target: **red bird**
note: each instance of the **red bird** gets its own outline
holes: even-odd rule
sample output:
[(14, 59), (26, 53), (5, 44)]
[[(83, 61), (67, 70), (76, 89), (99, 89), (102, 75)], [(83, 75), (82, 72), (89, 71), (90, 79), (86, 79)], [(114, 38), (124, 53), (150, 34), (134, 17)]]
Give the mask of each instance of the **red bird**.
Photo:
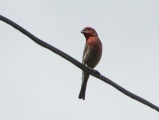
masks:
[[(97, 33), (93, 28), (89, 27), (86, 27), (80, 32), (85, 36), (86, 40), (85, 49), (84, 48), (82, 63), (86, 66), (93, 69), (98, 63), (100, 61), (102, 53), (102, 44), (99, 38)], [(85, 95), (87, 83), (89, 76), (89, 74), (83, 71), (82, 74), (82, 82), (81, 89), (79, 95), (79, 99), (83, 98), (82, 99), (84, 100), (85, 99)]]

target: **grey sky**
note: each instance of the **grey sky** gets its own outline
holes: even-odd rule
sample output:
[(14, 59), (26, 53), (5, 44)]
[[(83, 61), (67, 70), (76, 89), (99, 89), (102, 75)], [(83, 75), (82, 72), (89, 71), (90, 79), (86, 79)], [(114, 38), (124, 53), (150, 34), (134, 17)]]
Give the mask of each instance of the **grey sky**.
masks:
[[(17, 23), (41, 39), (58, 48), (80, 61), (81, 61), (85, 42), (85, 37), (79, 32), (86, 26), (90, 26), (96, 29), (103, 44), (103, 55), (99, 65), (95, 68), (104, 75), (125, 88), (159, 106), (159, 97), (158, 93), (159, 89), (159, 41), (159, 0), (106, 0), (85, 0), (76, 1), (70, 0), (65, 1), (59, 0), (13, 0), (0, 0), (0, 13)], [(59, 120), (63, 119), (70, 120), (134, 120), (159, 120), (159, 113), (152, 109), (126, 96), (118, 91), (114, 88), (91, 76), (88, 83), (85, 101), (77, 99), (81, 85), (81, 71), (73, 65), (50, 51), (41, 47), (15, 29), (0, 21), (0, 120)]]

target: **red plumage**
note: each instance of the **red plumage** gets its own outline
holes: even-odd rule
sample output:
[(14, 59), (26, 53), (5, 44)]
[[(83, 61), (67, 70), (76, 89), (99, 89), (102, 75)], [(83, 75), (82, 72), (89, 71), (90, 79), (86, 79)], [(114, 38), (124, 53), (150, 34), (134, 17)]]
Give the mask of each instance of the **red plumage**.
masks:
[[(99, 38), (97, 33), (93, 28), (89, 27), (86, 27), (80, 32), (85, 36), (86, 40), (85, 48), (83, 54), (82, 63), (86, 66), (93, 69), (98, 63), (100, 61), (102, 53), (102, 44)], [(87, 83), (89, 76), (89, 74), (83, 71), (82, 74), (82, 83), (80, 92), (79, 97), (80, 100), (82, 97), (83, 101), (85, 99), (85, 95)]]

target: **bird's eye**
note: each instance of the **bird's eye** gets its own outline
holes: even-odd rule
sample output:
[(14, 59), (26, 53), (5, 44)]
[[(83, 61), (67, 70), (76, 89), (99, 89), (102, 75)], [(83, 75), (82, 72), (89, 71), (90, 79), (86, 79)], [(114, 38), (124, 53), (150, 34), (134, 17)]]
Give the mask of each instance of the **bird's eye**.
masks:
[(90, 28), (86, 29), (90, 31), (91, 29)]

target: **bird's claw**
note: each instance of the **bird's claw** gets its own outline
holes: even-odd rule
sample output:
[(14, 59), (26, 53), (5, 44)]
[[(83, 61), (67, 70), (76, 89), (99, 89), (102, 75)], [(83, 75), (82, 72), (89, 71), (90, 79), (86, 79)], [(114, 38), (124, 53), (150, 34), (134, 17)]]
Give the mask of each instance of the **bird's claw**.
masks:
[(93, 70), (94, 72), (100, 76), (102, 75), (96, 70)]
[(96, 70), (89, 67), (87, 68), (94, 72), (100, 76), (102, 75)]

